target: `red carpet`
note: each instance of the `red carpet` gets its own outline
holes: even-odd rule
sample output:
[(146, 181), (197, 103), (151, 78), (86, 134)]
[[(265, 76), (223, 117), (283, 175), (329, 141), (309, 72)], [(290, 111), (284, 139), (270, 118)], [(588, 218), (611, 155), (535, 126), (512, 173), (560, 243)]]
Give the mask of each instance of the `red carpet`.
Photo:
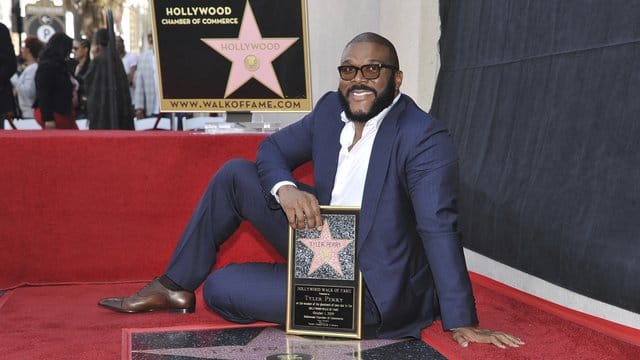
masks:
[[(0, 265), (0, 288), (15, 288), (0, 297), (0, 359), (120, 359), (122, 329), (229, 324), (199, 304), (197, 313), (191, 315), (151, 314), (129, 315), (115, 313), (99, 308), (95, 303), (102, 297), (132, 293), (144, 284), (138, 283), (99, 285), (96, 281), (129, 281), (147, 279), (163, 271), (178, 238), (210, 177), (227, 160), (233, 157), (254, 158), (256, 149), (265, 134), (204, 136), (180, 132), (0, 132), (3, 172), (0, 178), (0, 188), (7, 190), (0, 197)], [(511, 332), (527, 342), (523, 348), (502, 350), (486, 345), (472, 345), (465, 349), (460, 347), (436, 324), (423, 332), (423, 338), (448, 357), (457, 359), (640, 359), (640, 331), (626, 329), (603, 322), (584, 321), (589, 317), (568, 312), (559, 317), (556, 307), (513, 291), (506, 291), (474, 277), (474, 282), (482, 326)], [(245, 226), (220, 250), (219, 266), (232, 262), (282, 260), (252, 228)], [(307, 164), (298, 171), (299, 179), (312, 182), (311, 166)], [(30, 287), (25, 284), (57, 285)]]
[(122, 329), (190, 325), (228, 324), (216, 314), (206, 309), (200, 301), (194, 314), (180, 315), (165, 313), (151, 313), (131, 315), (112, 312), (101, 308), (96, 305), (98, 299), (118, 294), (128, 294), (134, 292), (144, 284), (138, 283), (126, 284), (50, 286), (18, 288), (3, 296), (4, 304), (0, 303), (0, 359), (119, 359), (121, 353)]
[[(444, 334), (439, 323), (422, 331), (422, 338), (449, 359), (462, 359), (466, 360), (489, 359), (596, 359), (626, 360), (640, 359), (640, 330), (633, 329), (606, 322), (563, 308), (497, 283), (479, 275), (471, 273), (481, 327), (508, 332), (524, 340), (527, 344), (521, 347), (504, 350), (489, 346), (471, 343), (468, 348), (460, 348), (448, 334)], [(603, 327), (602, 331), (616, 335), (616, 338), (591, 329), (598, 326)], [(590, 325), (590, 327), (579, 325), (577, 321)]]
[[(98, 307), (96, 303), (99, 298), (119, 294), (126, 294), (136, 291), (142, 283), (108, 284), (25, 287), (12, 290), (0, 298), (0, 358), (7, 359), (116, 359), (121, 357), (123, 328), (156, 328), (182, 326), (191, 327), (229, 324), (214, 313), (206, 309), (200, 300), (195, 314), (181, 315), (162, 313), (137, 314), (133, 315), (115, 313)], [(611, 337), (504, 295), (482, 284), (483, 279), (474, 276), (474, 286), (482, 326), (510, 332), (525, 340), (527, 344), (519, 349), (502, 350), (492, 346), (472, 344), (467, 348), (462, 348), (453, 342), (449, 334), (442, 331), (439, 322), (423, 331), (423, 339), (433, 347), (451, 359), (640, 359), (640, 347)], [(635, 336), (640, 333), (630, 329), (629, 335)]]

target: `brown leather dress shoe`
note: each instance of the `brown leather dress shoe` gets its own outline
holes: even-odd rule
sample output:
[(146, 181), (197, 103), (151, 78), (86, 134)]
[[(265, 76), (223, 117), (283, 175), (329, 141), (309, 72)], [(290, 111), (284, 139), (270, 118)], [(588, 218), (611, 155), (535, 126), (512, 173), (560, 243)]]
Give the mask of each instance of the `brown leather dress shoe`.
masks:
[(115, 311), (130, 313), (135, 313), (162, 310), (179, 313), (193, 313), (195, 310), (195, 296), (193, 292), (187, 291), (174, 291), (162, 286), (157, 277), (135, 294), (131, 296), (122, 298), (106, 298), (99, 301), (98, 305), (102, 306)]

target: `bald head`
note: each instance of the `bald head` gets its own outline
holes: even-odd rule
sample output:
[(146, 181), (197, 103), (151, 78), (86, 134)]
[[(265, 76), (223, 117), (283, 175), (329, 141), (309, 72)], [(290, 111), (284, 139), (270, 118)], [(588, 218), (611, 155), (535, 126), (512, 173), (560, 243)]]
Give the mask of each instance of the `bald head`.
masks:
[(365, 42), (374, 43), (382, 46), (388, 49), (389, 53), (389, 64), (395, 66), (399, 68), (399, 61), (398, 56), (396, 50), (394, 46), (389, 40), (382, 36), (378, 34), (371, 32), (365, 32), (356, 36), (350, 41), (349, 41), (345, 47), (345, 50), (354, 44), (359, 43)]

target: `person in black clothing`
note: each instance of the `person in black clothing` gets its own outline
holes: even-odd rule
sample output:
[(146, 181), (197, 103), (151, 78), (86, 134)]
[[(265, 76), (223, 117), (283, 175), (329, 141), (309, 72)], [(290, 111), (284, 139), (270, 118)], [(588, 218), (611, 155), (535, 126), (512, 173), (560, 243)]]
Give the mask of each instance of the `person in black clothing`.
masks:
[(63, 129), (78, 129), (75, 119), (75, 106), (73, 102), (77, 102), (77, 82), (71, 73), (67, 64), (68, 57), (72, 50), (73, 40), (64, 33), (56, 33), (49, 39), (45, 48), (39, 58), (36, 76), (36, 107), (33, 115), (44, 129), (52, 128)]
[(92, 47), (95, 53), (89, 69), (84, 79), (87, 91), (87, 112), (90, 129), (111, 129), (134, 130), (133, 117), (134, 117), (129, 89), (128, 79), (121, 60), (115, 49), (115, 35), (112, 30), (102, 28), (97, 30), (93, 37)]
[(0, 23), (0, 129), (4, 129), (4, 120), (13, 118), (14, 110), (14, 100), (12, 92), (12, 85), (10, 81), (11, 76), (17, 71), (17, 61), (8, 28), (4, 24)]
[(86, 110), (87, 96), (88, 92), (86, 86), (85, 78), (91, 63), (90, 57), (91, 47), (91, 41), (87, 39), (81, 39), (77, 40), (74, 40), (73, 49), (74, 58), (77, 63), (74, 70), (74, 75), (79, 84), (78, 95), (78, 105), (76, 109), (77, 117), (79, 118), (83, 118), (87, 117), (87, 108)]
[(91, 41), (87, 39), (80, 39), (78, 40), (74, 40), (73, 49), (74, 58), (77, 62), (77, 66), (75, 67), (74, 74), (77, 77), (81, 77), (85, 76), (89, 68), (91, 62), (90, 58), (91, 46)]

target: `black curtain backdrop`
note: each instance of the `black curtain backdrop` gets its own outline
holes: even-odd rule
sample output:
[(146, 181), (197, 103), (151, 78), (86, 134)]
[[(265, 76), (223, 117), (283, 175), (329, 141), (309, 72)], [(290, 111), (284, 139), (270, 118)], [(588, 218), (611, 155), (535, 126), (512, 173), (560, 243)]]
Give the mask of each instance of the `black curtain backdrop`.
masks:
[(448, 124), (461, 158), (460, 226), (465, 247), (508, 265), (580, 294), (638, 313), (640, 304), (640, 0), (440, 0), (442, 31), (440, 42), (441, 67), (431, 112)]

